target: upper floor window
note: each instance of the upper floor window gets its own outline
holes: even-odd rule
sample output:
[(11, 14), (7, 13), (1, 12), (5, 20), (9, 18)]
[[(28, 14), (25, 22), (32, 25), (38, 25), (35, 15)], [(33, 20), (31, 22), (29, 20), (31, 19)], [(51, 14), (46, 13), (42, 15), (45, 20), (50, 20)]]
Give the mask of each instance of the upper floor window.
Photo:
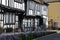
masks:
[(6, 6), (8, 6), (8, 1), (10, 0), (1, 0), (1, 3)]
[(43, 15), (47, 16), (48, 12), (48, 7), (46, 5), (42, 5), (42, 15)]
[(29, 10), (29, 14), (27, 15), (33, 15), (33, 10)]
[(19, 8), (17, 9), (25, 10), (25, 4), (24, 3), (14, 2), (14, 8)]
[(35, 7), (35, 3), (32, 1), (28, 1), (27, 4), (27, 15), (31, 15), (34, 16)]
[(19, 2), (20, 3), (24, 2), (24, 0), (14, 0), (15, 2)]
[(4, 14), (4, 24), (15, 24), (15, 14), (13, 13), (6, 12), (6, 14)]
[(2, 1), (3, 0), (0, 0), (0, 5)]
[(2, 4), (5, 5), (6, 5), (5, 2), (6, 4), (6, 0), (2, 0)]
[(41, 15), (40, 4), (37, 4), (36, 2), (35, 9), (35, 15), (39, 15), (40, 16)]

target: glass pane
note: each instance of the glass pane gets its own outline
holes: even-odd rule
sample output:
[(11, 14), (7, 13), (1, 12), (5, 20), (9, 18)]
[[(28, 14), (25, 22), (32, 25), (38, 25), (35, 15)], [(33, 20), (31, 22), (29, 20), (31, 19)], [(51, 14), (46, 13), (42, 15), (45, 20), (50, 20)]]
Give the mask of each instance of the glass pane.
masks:
[(31, 20), (28, 20), (28, 27), (30, 27), (30, 24)]
[(0, 21), (0, 26), (3, 27), (3, 21)]
[(8, 23), (12, 23), (12, 18), (13, 20), (12, 16), (12, 13), (10, 13), (10, 22)]
[(1, 19), (1, 13), (0, 15), (0, 21)]
[(12, 25), (14, 30), (15, 26), (15, 25)]
[(36, 18), (35, 21), (36, 22), (38, 22)]
[(18, 22), (15, 23), (15, 28), (18, 28)]
[(27, 20), (25, 20), (25, 27), (27, 27)]
[(18, 3), (16, 1), (17, 7), (18, 9)]
[(7, 1), (7, 7), (8, 5), (8, 0)]
[(47, 16), (48, 11), (48, 7), (46, 6), (42, 6), (42, 14)]
[(6, 6), (8, 6), (8, 0), (6, 0), (5, 3)]
[(7, 0), (2, 0), (2, 4), (5, 5), (6, 1)]
[(3, 14), (1, 14), (2, 19), (1, 17), (2, 21), (3, 19)]
[(5, 23), (5, 19), (6, 21), (5, 17), (5, 13), (4, 16), (4, 25)]
[(9, 29), (10, 26), (11, 25), (7, 25)]
[(14, 7), (17, 8), (16, 3), (15, 1), (14, 3)]
[(7, 24), (9, 20), (8, 17), (9, 19), (9, 14), (7, 12), (5, 15), (5, 20)]
[(19, 9), (22, 9), (22, 4), (19, 4)]
[(10, 25), (11, 28), (14, 28), (12, 27), (14, 26)]
[(31, 27), (33, 27), (33, 19), (31, 19)]
[(40, 15), (40, 10), (39, 12), (38, 10), (36, 15)]
[(30, 4), (30, 9), (34, 10), (35, 6), (35, 3), (33, 2), (29, 2)]
[(9, 26), (5, 25), (4, 24), (4, 28), (7, 28)]
[(23, 4), (21, 4), (21, 10), (23, 10)]
[(18, 10), (19, 8), (19, 4), (21, 3), (18, 3)]
[(0, 0), (0, 4), (1, 4), (1, 0)]
[(22, 5), (23, 10), (25, 10), (25, 4), (23, 2)]
[(15, 23), (15, 14), (13, 14), (13, 23)]
[(16, 21), (18, 21), (18, 16), (16, 16)]
[(33, 15), (33, 11), (31, 10), (29, 10), (29, 15)]

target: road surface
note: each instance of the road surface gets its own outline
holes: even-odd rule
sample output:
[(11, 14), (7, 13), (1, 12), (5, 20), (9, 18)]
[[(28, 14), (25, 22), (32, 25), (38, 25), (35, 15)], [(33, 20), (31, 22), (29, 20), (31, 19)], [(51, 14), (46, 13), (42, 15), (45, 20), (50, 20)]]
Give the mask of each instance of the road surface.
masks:
[(48, 35), (40, 38), (34, 39), (37, 40), (60, 40), (60, 33), (56, 34), (58, 33), (50, 35)]

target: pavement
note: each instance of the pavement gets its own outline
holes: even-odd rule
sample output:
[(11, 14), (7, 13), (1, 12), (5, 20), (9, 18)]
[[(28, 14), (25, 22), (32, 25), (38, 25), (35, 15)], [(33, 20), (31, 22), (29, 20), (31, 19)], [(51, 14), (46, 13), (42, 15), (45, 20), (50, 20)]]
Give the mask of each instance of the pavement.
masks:
[(60, 40), (60, 33), (57, 33), (53, 34), (41, 37), (42, 38), (33, 39), (36, 40)]

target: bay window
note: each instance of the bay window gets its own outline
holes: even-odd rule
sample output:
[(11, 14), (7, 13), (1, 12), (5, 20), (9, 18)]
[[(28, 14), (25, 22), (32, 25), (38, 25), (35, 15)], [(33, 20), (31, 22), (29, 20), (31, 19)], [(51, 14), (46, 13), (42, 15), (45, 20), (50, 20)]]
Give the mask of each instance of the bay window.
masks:
[(22, 10), (25, 10), (25, 7), (24, 0), (14, 0), (14, 7)]
[(48, 7), (46, 5), (42, 5), (42, 15), (47, 16), (48, 11)]
[(14, 8), (18, 8), (17, 7), (16, 5), (17, 5), (15, 1), (14, 4)]
[(27, 5), (27, 15), (31, 15), (34, 16), (34, 15), (35, 3), (33, 2), (29, 2), (28, 0)]
[(37, 4), (34, 6), (36, 6), (35, 9), (35, 15), (39, 15), (40, 16), (41, 15), (40, 4), (35, 3)]
[(10, 0), (1, 0), (1, 3), (6, 6), (8, 6), (8, 1)]
[(11, 13), (9, 15), (9, 12), (6, 12), (6, 14), (4, 14), (4, 24), (15, 24), (15, 14)]

